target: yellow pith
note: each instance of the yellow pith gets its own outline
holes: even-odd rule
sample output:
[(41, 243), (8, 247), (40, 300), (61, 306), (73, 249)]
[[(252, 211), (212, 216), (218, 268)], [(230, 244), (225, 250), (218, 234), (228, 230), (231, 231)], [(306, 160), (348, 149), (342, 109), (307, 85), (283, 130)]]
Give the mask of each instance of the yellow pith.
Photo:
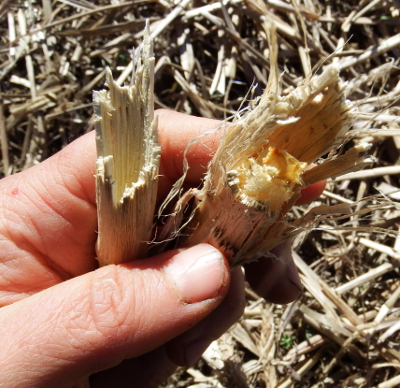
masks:
[(274, 147), (270, 147), (265, 156), (259, 156), (255, 158), (250, 158), (242, 164), (238, 170), (238, 186), (242, 197), (255, 200), (262, 203), (269, 202), (269, 208), (272, 210), (279, 210), (285, 202), (289, 200), (294, 193), (295, 186), (302, 184), (301, 175), (307, 166), (307, 163), (300, 162), (287, 152)]

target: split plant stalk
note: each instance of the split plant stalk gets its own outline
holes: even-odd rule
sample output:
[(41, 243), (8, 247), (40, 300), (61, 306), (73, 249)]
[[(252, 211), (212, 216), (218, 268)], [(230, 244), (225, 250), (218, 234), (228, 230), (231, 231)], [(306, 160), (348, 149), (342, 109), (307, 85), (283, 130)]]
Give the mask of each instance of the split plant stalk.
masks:
[(154, 68), (153, 45), (146, 30), (143, 46), (137, 50), (132, 85), (121, 87), (114, 82), (109, 69), (107, 73), (107, 84), (109, 91), (94, 92), (97, 151), (98, 157), (96, 163), (96, 188), (98, 215), (98, 237), (96, 249), (100, 265), (124, 263), (135, 258), (146, 258), (150, 242), (153, 238), (154, 214), (156, 205), (160, 151), (157, 141), (157, 121), (154, 115)]
[[(236, 121), (221, 126), (223, 134), (219, 147), (210, 163), (201, 189), (192, 189), (182, 194), (183, 177), (175, 186), (160, 209), (156, 209), (156, 192), (159, 150), (156, 140), (156, 123), (153, 118), (152, 79), (152, 44), (147, 31), (141, 52), (142, 58), (136, 58), (134, 86), (121, 88), (114, 84), (109, 75), (107, 81), (110, 91), (96, 92), (98, 145), (97, 180), (99, 227), (98, 256), (101, 264), (122, 262), (130, 259), (145, 257), (150, 247), (152, 255), (169, 247), (183, 247), (205, 242), (213, 245), (226, 254), (232, 266), (264, 256), (275, 246), (296, 234), (319, 213), (315, 211), (294, 223), (287, 222), (286, 215), (299, 197), (301, 188), (313, 183), (358, 169), (371, 161), (367, 154), (368, 144), (360, 144), (341, 154), (340, 147), (350, 134), (350, 105), (345, 96), (345, 88), (335, 67), (329, 65), (317, 76), (306, 78), (298, 87), (286, 94), (282, 94), (280, 76), (277, 66), (277, 46), (273, 27), (270, 28), (270, 57), (271, 67), (268, 85), (253, 110), (244, 110)], [(155, 214), (163, 221), (162, 232), (155, 235)], [(166, 209), (173, 210), (168, 216), (162, 214)], [(308, 169), (311, 163), (317, 163), (314, 168)], [(124, 98), (118, 97), (121, 90), (124, 94)], [(121, 121), (121, 111), (125, 117)], [(131, 122), (139, 124), (132, 127)], [(113, 124), (105, 125), (108, 120)], [(325, 159), (319, 159), (329, 153)]]

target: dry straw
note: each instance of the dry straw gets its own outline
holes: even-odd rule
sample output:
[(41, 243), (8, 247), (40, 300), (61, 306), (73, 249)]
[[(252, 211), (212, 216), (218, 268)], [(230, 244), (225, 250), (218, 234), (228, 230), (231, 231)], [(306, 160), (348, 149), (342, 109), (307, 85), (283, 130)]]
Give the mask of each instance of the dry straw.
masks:
[(98, 225), (97, 256), (101, 265), (114, 264), (130, 261), (132, 257), (139, 258), (146, 257), (153, 234), (154, 215), (157, 196), (158, 172), (160, 149), (157, 142), (157, 121), (154, 117), (154, 69), (153, 44), (146, 32), (143, 46), (139, 47), (135, 61), (133, 85), (129, 87), (120, 87), (113, 80), (109, 69), (107, 73), (107, 82), (110, 91), (94, 92), (96, 136), (98, 158), (96, 162), (96, 179), (98, 215)]

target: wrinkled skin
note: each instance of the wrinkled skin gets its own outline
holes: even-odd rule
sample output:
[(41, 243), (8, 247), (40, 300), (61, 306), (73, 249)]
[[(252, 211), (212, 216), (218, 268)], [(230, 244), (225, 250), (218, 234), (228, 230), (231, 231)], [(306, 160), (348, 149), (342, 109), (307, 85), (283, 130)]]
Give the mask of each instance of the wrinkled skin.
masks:
[[(241, 315), (245, 304), (243, 275), (241, 270), (230, 271), (226, 259), (216, 250), (205, 243), (183, 251), (170, 251), (148, 259), (117, 266), (109, 266), (98, 269), (94, 251), (97, 225), (94, 174), (95, 148), (94, 133), (89, 133), (75, 141), (57, 154), (35, 167), (0, 181), (0, 342), (2, 353), (0, 360), (0, 387), (73, 387), (89, 376), (93, 387), (156, 387), (180, 365), (193, 364), (210, 343), (230, 327)], [(215, 126), (215, 122), (166, 111), (159, 111), (162, 157), (159, 193), (163, 197), (182, 173), (182, 157), (188, 141), (195, 136)], [(260, 260), (247, 269), (249, 281), (262, 296), (284, 304), (296, 298), (300, 291), (297, 273), (290, 256), (277, 261)], [(188, 178), (192, 184), (198, 185), (218, 141), (218, 135), (214, 135), (193, 146), (187, 157), (190, 165)], [(317, 195), (307, 196), (307, 192), (302, 199), (311, 200)], [(195, 265), (200, 270), (190, 272)], [(175, 268), (183, 268), (182, 273)]]

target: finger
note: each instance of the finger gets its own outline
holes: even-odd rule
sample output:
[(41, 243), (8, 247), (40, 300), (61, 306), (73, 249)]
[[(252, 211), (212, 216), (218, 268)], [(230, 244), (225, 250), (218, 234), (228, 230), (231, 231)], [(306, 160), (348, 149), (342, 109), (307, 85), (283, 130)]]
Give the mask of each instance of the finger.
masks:
[[(156, 114), (159, 120), (159, 139), (162, 149), (160, 172), (162, 179), (160, 182), (160, 196), (165, 197), (168, 193), (169, 188), (183, 175), (184, 158), (184, 154), (190, 142), (197, 137), (205, 133), (222, 126), (220, 121), (204, 118), (199, 118), (184, 114), (168, 110), (157, 110)], [(222, 133), (222, 127), (221, 130), (216, 131), (198, 139), (191, 144), (186, 154), (186, 158), (189, 166), (187, 177), (187, 182), (196, 187), (200, 182), (207, 170), (207, 166), (216, 150)]]
[(325, 190), (326, 182), (325, 180), (320, 182), (310, 185), (306, 187), (301, 190), (301, 197), (297, 199), (295, 205), (299, 205), (297, 206), (308, 204), (319, 198), (322, 193)]
[(90, 378), (90, 388), (124, 388), (128, 387), (143, 388), (157, 388), (170, 376), (176, 371), (177, 367), (168, 357), (165, 346), (162, 346), (150, 352), (136, 358), (125, 360), (115, 367), (93, 375)]
[[(162, 155), (160, 169), (160, 188), (163, 193), (182, 176), (184, 153), (191, 141), (197, 137), (221, 126), (221, 121), (191, 116), (173, 111), (161, 109), (156, 111), (159, 122), (159, 140), (162, 150)], [(40, 171), (40, 176), (47, 171), (56, 171), (58, 178), (62, 178), (62, 182), (74, 194), (79, 197), (88, 199), (91, 203), (95, 204), (95, 183), (94, 179), (96, 154), (94, 136), (94, 131), (79, 138), (53, 157), (43, 163), (50, 164)], [(191, 145), (186, 155), (189, 166), (187, 178), (190, 183), (197, 185), (206, 172), (206, 168), (217, 148), (224, 128), (221, 129), (200, 138)], [(309, 203), (318, 198), (325, 186), (325, 181), (309, 186), (302, 190), (302, 195), (297, 204)]]
[(277, 258), (263, 257), (257, 261), (249, 263), (244, 266), (245, 270), (246, 278), (253, 290), (259, 295), (270, 302), (280, 304), (286, 304), (291, 302), (297, 298), (302, 291), (303, 287), (291, 254), (291, 241), (286, 241), (275, 248), (271, 251)]
[(217, 339), (233, 325), (242, 315), (245, 304), (243, 275), (240, 268), (233, 271), (229, 290), (221, 304), (213, 312), (192, 328), (166, 344), (147, 354), (136, 358), (124, 361), (116, 367), (91, 376), (91, 388), (126, 387), (135, 384), (135, 388), (146, 388), (159, 387), (176, 369), (178, 365), (191, 365), (197, 360), (212, 341)]
[[(86, 135), (46, 161), (21, 173), (2, 179), (0, 183), (0, 198), (2, 202), (0, 209), (0, 235), (7, 237), (0, 240), (0, 248), (7, 260), (2, 260), (0, 264), (1, 277), (0, 288), (7, 289), (7, 282), (17, 278), (26, 280), (26, 284), (21, 288), (22, 296), (37, 292), (44, 287), (49, 287), (71, 277), (93, 270), (96, 266), (94, 245), (96, 239), (97, 219), (93, 196), (95, 191), (94, 180), (94, 160), (95, 156), (93, 135)], [(2, 304), (11, 303), (16, 300), (8, 297), (1, 299)], [(29, 278), (24, 273), (40, 274), (35, 279)], [(8, 280), (7, 273), (13, 274)], [(7, 271), (1, 270), (4, 265)], [(50, 265), (51, 271), (47, 270)], [(36, 288), (39, 283), (40, 289)]]
[[(159, 141), (162, 151), (160, 170), (160, 188), (163, 192), (183, 175), (183, 155), (190, 141), (205, 132), (220, 125), (220, 121), (191, 116), (173, 111), (159, 110), (155, 112), (159, 121)], [(77, 197), (84, 198), (95, 205), (95, 182), (94, 178), (96, 154), (94, 132), (91, 132), (76, 140), (53, 157), (42, 163), (39, 178), (43, 181), (53, 179), (67, 188)], [(198, 183), (206, 171), (206, 167), (217, 147), (219, 142), (219, 133), (206, 136), (194, 144), (186, 155), (190, 168), (188, 172), (188, 181)], [(41, 174), (51, 173), (50, 177)]]
[(227, 295), (219, 307), (193, 328), (187, 331), (178, 337), (169, 342), (167, 346), (168, 354), (171, 360), (176, 364), (182, 366), (191, 366), (200, 358), (211, 342), (217, 339), (231, 327), (236, 322), (240, 319), (243, 313), (246, 303), (244, 291), (244, 277), (241, 268), (237, 268), (232, 271), (231, 286)]
[(192, 327), (217, 307), (228, 290), (230, 274), (227, 262), (218, 250), (205, 243), (186, 250), (166, 252), (155, 257), (118, 266), (107, 266), (85, 275), (69, 280), (0, 310), (0, 327), (2, 356), (0, 360), (0, 379), (6, 386), (17, 386), (28, 378), (32, 387), (68, 386), (94, 373), (117, 365), (125, 358), (133, 358), (153, 350)]

